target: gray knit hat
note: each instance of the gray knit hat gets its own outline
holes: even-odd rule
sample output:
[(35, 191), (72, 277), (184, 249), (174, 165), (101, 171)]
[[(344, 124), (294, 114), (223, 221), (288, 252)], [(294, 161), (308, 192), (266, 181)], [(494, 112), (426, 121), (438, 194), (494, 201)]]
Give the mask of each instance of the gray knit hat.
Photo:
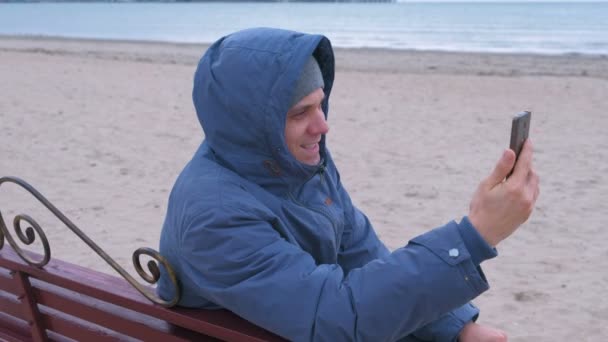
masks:
[(323, 76), (321, 72), (320, 68), (315, 58), (311, 55), (305, 64), (302, 70), (299, 78), (296, 83), (295, 87), (290, 104), (290, 108), (300, 101), (303, 98), (308, 95), (315, 90), (319, 88), (323, 88), (324, 86)]

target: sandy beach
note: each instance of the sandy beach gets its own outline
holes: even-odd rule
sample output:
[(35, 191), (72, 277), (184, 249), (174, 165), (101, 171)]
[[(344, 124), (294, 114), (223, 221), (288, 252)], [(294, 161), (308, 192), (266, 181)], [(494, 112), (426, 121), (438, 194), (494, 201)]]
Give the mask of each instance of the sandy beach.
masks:
[[(492, 288), (474, 302), (482, 309), (479, 322), (507, 330), (511, 341), (604, 341), (608, 335), (608, 183), (608, 56), (559, 56), (423, 52), (358, 49), (336, 49), (336, 79), (330, 103), (328, 144), (355, 204), (367, 213), (382, 239), (392, 250), (403, 246), (414, 236), (467, 214), (469, 201), (479, 181), (488, 174), (508, 143), (512, 115), (525, 109), (533, 112), (531, 136), (535, 146), (535, 166), (541, 178), (541, 195), (531, 219), (497, 249), (500, 256), (482, 265)], [(137, 247), (157, 247), (169, 192), (177, 175), (204, 138), (191, 101), (192, 76), (197, 62), (207, 46), (192, 44), (146, 43), (0, 36), (0, 176), (19, 176), (37, 188), (103, 249), (133, 274), (130, 255)], [(41, 224), (50, 242), (53, 257), (113, 274), (113, 270), (26, 192), (9, 184), (0, 186), (0, 210), (6, 223), (12, 226), (14, 215), (27, 212)], [(39, 242), (26, 248), (41, 251)]]

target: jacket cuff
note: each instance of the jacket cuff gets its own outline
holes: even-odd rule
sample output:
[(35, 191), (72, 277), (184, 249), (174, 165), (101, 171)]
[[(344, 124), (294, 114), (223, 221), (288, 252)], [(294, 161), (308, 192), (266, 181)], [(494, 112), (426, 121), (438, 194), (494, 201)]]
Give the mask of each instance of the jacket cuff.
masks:
[(458, 230), (467, 249), (471, 257), (472, 262), (478, 267), (483, 261), (496, 257), (498, 255), (497, 250), (488, 244), (473, 226), (467, 216), (464, 216), (460, 223), (458, 225)]
[(454, 322), (453, 326), (456, 328), (449, 336), (446, 336), (446, 338), (452, 338), (448, 341), (458, 341), (459, 336), (462, 330), (466, 324), (476, 321), (479, 315), (479, 310), (476, 306), (471, 303), (468, 303), (453, 311), (449, 314)]
[[(425, 247), (448, 265), (454, 267), (459, 267), (462, 271), (462, 278), (470, 287), (472, 291), (472, 295), (471, 299), (485, 291), (489, 288), (486, 278), (478, 264), (474, 263), (469, 250), (459, 230), (459, 223), (452, 221), (444, 226), (434, 229), (411, 240), (410, 243), (417, 244)], [(480, 247), (473, 246), (475, 249)], [(471, 225), (470, 229), (474, 229)]]
[(479, 309), (471, 303), (468, 303), (444, 315), (437, 320), (428, 324), (414, 333), (414, 336), (422, 340), (430, 340), (440, 342), (454, 342), (458, 341), (459, 336), (462, 330), (467, 323), (475, 321), (479, 315)]

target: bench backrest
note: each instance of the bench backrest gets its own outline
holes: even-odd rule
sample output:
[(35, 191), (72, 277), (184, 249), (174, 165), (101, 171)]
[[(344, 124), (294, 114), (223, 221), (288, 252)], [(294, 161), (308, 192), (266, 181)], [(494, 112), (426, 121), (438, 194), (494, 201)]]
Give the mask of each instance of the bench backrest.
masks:
[(212, 340), (239, 341), (283, 341), (282, 339), (252, 324), (225, 310), (199, 310), (179, 308), (166, 308), (150, 302), (123, 279), (58, 260), (52, 260), (43, 268), (31, 266), (22, 261), (9, 246), (0, 250), (0, 340), (17, 341), (42, 341), (53, 340), (102, 341), (131, 340), (158, 341), (203, 341)]

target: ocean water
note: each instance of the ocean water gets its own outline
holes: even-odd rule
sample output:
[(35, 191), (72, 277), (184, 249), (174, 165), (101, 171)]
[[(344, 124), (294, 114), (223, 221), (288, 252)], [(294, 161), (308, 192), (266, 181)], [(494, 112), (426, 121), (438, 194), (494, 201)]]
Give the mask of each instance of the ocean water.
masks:
[(517, 3), (429, 2), (375, 3), (217, 3), (0, 3), (0, 34), (15, 35), (36, 35), (91, 38), (209, 43), (231, 32), (244, 28), (260, 26), (278, 27), (327, 35), (337, 47), (363, 47), (426, 50), (535, 53), (559, 54), (570, 53), (593, 54), (608, 54), (608, 2), (568, 3), (523, 2)]

